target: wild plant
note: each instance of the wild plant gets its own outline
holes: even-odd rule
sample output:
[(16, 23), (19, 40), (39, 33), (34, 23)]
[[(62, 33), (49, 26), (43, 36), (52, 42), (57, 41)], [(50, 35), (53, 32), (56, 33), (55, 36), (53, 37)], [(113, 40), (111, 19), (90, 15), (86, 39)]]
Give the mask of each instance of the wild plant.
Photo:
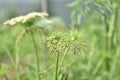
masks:
[(42, 29), (46, 29), (43, 27), (46, 27), (52, 22), (50, 21), (46, 18), (48, 15), (47, 13), (42, 13), (32, 12), (34, 13), (30, 13), (24, 16), (17, 17), (12, 19), (5, 22), (4, 25), (9, 26), (19, 26), (23, 27), (23, 30), (17, 38), (16, 41), (16, 61), (15, 59), (16, 63), (15, 63), (17, 74), (17, 80), (21, 79), (19, 77), (18, 67), (19, 69), (19, 48), (21, 44), (22, 40), (26, 34), (30, 34), (33, 42), (33, 47), (34, 45), (36, 59), (37, 65), (37, 72), (38, 80), (40, 80), (40, 76), (39, 74), (40, 70), (39, 61), (39, 54), (38, 50), (37, 45), (34, 34), (35, 32), (39, 32), (42, 33), (40, 32), (44, 30)]
[[(75, 1), (71, 4), (69, 6), (72, 10), (71, 14), (72, 24), (74, 26), (76, 26), (76, 28), (80, 28), (78, 27), (81, 26), (83, 20), (84, 23), (84, 19), (91, 19), (90, 17), (93, 16), (95, 18), (92, 22), (92, 20), (86, 23), (88, 23), (97, 24), (95, 23), (98, 19), (99, 20), (103, 23), (98, 24), (103, 28), (103, 30), (104, 36), (101, 37), (103, 41), (104, 38), (105, 45), (100, 47), (104, 47), (104, 51), (100, 53), (104, 53), (103, 56), (104, 54), (104, 59), (106, 67), (106, 71), (109, 72), (111, 72), (111, 75), (110, 76), (113, 76), (114, 73), (113, 73), (115, 69), (116, 61), (117, 63), (117, 58), (114, 58), (113, 63), (111, 63), (112, 59), (111, 59), (114, 54), (115, 53), (116, 53), (115, 56), (119, 55), (118, 49), (119, 47), (119, 43), (120, 39), (118, 35), (119, 35), (118, 33), (120, 30), (118, 26), (119, 22), (118, 24), (118, 19), (120, 7), (120, 1), (118, 0), (77, 0)], [(100, 61), (97, 65), (95, 69), (99, 66), (99, 69), (102, 64), (101, 59)], [(101, 34), (101, 32), (98, 33)], [(85, 17), (88, 16), (89, 16), (89, 17)], [(115, 65), (111, 65), (112, 64), (113, 64)], [(111, 77), (109, 78), (112, 79)], [(87, 28), (89, 28), (88, 26)], [(114, 68), (112, 67), (114, 66)], [(95, 26), (96, 28), (96, 25)], [(105, 27), (102, 27), (103, 26)], [(99, 64), (100, 62), (100, 65)]]
[[(75, 31), (65, 32), (63, 32), (53, 33), (53, 35), (47, 38), (47, 43), (50, 53), (51, 54), (55, 54), (56, 56), (56, 63), (55, 76), (54, 80), (59, 80), (59, 77), (62, 72), (62, 69), (61, 69), (64, 63), (65, 58), (66, 60), (66, 55), (69, 54), (74, 53), (78, 53), (78, 55), (81, 50), (82, 50), (87, 52), (88, 50), (88, 48), (84, 42), (84, 40), (83, 42), (80, 35), (79, 35), (77, 30), (73, 30)], [(61, 55), (63, 56), (60, 62), (60, 55)]]

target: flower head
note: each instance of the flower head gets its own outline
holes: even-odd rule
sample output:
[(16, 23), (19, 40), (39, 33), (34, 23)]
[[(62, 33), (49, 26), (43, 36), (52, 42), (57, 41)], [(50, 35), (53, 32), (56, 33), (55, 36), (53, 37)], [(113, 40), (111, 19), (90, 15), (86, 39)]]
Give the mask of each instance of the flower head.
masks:
[(70, 36), (69, 36), (65, 33), (60, 33), (62, 32), (58, 33), (53, 33), (53, 35), (52, 36), (47, 38), (47, 44), (50, 51), (52, 53), (63, 51), (67, 48), (68, 48), (71, 42)]
[[(24, 16), (20, 16), (12, 19), (5, 22), (4, 21), (4, 25), (14, 26), (18, 24), (21, 24), (26, 25), (26, 24), (30, 26), (33, 24), (36, 19), (43, 19), (49, 15), (47, 13), (43, 13), (33, 12), (31, 13), (30, 13)], [(49, 20), (48, 24), (50, 22)]]
[(70, 53), (72, 52), (73, 53), (78, 53), (82, 50), (86, 52), (88, 51), (88, 48), (86, 44), (84, 43), (79, 35), (81, 35), (77, 32), (79, 31), (70, 31), (69, 33), (65, 32), (54, 33), (52, 36), (47, 38), (47, 44), (49, 49), (51, 53), (56, 53), (57, 52), (62, 53), (67, 49), (69, 49)]

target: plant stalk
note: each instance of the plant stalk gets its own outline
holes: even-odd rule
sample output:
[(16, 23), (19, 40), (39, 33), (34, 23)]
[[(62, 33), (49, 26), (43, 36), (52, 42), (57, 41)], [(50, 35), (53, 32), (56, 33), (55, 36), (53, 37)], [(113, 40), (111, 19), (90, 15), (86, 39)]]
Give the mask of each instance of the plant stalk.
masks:
[(41, 80), (39, 73), (40, 69), (39, 62), (39, 52), (38, 51), (36, 42), (32, 31), (31, 29), (30, 31), (33, 43), (35, 50), (36, 59), (37, 65), (37, 72), (38, 80)]
[(69, 48), (67, 48), (65, 52), (62, 60), (60, 64), (60, 65), (58, 72), (58, 76), (61, 72), (61, 69), (63, 65), (63, 63), (67, 54), (69, 50)]
[(56, 67), (55, 76), (55, 80), (58, 80), (58, 71), (59, 59), (59, 51), (56, 56)]
[(104, 19), (106, 30), (106, 35), (105, 39), (106, 43), (106, 47), (107, 55), (105, 61), (106, 59), (106, 68), (108, 72), (110, 69), (109, 60), (108, 56), (110, 48), (109, 50), (109, 32), (110, 28), (109, 24), (107, 20), (107, 18), (104, 12), (103, 14)]

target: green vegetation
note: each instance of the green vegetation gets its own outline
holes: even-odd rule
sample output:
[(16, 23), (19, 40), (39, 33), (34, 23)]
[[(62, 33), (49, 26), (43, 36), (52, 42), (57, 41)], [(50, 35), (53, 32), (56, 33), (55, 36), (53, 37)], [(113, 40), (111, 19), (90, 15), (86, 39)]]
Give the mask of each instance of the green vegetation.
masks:
[(120, 30), (119, 25), (120, 25), (119, 21), (120, 9), (120, 0), (77, 0), (72, 3), (67, 5), (68, 8), (71, 8), (71, 25), (72, 25), (70, 29), (67, 28), (65, 24), (61, 19), (57, 17), (49, 18), (47, 13), (40, 13), (34, 12), (24, 16), (17, 17), (7, 21), (3, 24), (0, 25), (0, 80), (120, 80), (120, 59), (119, 61), (120, 53), (120, 46), (119, 44), (120, 38), (119, 34)]

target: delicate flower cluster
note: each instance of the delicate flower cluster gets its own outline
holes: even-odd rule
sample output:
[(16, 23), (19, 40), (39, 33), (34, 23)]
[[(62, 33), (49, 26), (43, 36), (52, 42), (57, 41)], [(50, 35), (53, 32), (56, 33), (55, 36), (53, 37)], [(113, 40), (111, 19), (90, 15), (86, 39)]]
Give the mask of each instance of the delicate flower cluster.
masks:
[[(49, 15), (47, 13), (43, 13), (33, 12), (31, 13), (30, 13), (24, 16), (20, 16), (12, 19), (5, 22), (4, 21), (4, 25), (15, 26), (13, 25), (22, 24), (26, 24), (27, 23), (32, 24), (36, 18), (42, 18), (43, 19)], [(47, 20), (48, 23), (50, 23), (52, 22)]]
[(70, 53), (77, 53), (81, 51), (82, 50), (86, 52), (88, 51), (88, 48), (86, 44), (82, 41), (81, 40), (81, 39), (77, 31), (72, 31), (70, 33), (66, 33), (62, 32), (64, 33), (59, 32), (61, 33), (56, 33), (52, 35), (52, 36), (47, 38), (47, 44), (49, 49), (51, 53), (61, 52), (62, 53), (67, 49), (69, 49)]
[(71, 42), (70, 36), (69, 36), (65, 33), (58, 33), (56, 34), (57, 33), (53, 34), (53, 36), (47, 38), (47, 44), (50, 51), (50, 53), (60, 52), (63, 51), (70, 46)]

